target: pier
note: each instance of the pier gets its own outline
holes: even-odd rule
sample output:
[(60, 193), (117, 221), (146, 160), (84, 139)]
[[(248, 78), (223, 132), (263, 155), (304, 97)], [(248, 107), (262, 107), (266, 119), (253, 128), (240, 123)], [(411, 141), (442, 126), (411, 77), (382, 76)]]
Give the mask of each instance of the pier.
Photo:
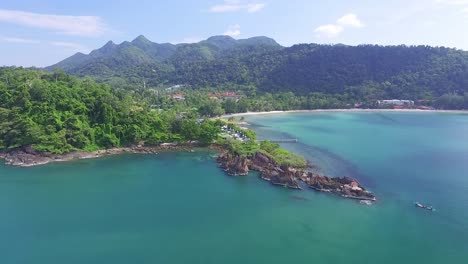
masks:
[(293, 138), (295, 139), (269, 139), (259, 140), (260, 142), (263, 141), (269, 141), (273, 143), (297, 143), (299, 142), (297, 138)]

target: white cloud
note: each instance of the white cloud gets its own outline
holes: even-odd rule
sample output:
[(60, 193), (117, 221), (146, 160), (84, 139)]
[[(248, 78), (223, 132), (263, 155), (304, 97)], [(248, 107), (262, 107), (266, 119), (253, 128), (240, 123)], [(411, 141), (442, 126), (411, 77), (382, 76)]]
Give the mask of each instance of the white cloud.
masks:
[(40, 43), (40, 41), (31, 39), (20, 38), (14, 37), (0, 37), (0, 42), (16, 43), (21, 44), (36, 44)]
[[(468, 0), (436, 0), (434, 1), (438, 4), (442, 4), (446, 6), (450, 6), (459, 10), (459, 13), (465, 17), (466, 18), (468, 18)], [(459, 9), (460, 8), (462, 9)]]
[(231, 25), (228, 29), (223, 35), (231, 36), (232, 37), (236, 37), (240, 35), (241, 33), (240, 29), (240, 25), (236, 24), (237, 25)]
[(325, 37), (328, 38), (333, 38), (338, 36), (344, 29), (342, 26), (333, 24), (326, 24), (328, 25), (323, 25), (316, 28), (314, 32), (316, 32), (318, 37), (321, 38)]
[(69, 16), (65, 15), (43, 14), (12, 10), (8, 10), (0, 9), (0, 22), (7, 22), (24, 26), (53, 30), (64, 34), (86, 36), (98, 36), (107, 31), (106, 25), (105, 25), (100, 17), (92, 16)]
[(76, 43), (68, 42), (50, 42), (51, 45), (68, 49), (75, 51), (80, 51), (84, 52), (88, 51), (88, 48), (85, 47), (80, 44)]
[(318, 27), (313, 31), (316, 33), (317, 38), (333, 38), (337, 37), (347, 28), (361, 28), (365, 26), (365, 24), (360, 20), (356, 14), (351, 13), (343, 16), (336, 21), (336, 23), (332, 24), (328, 24), (322, 25)]
[(223, 4), (221, 4), (215, 5), (210, 8), (210, 12), (217, 13), (233, 12), (244, 11), (251, 13), (255, 13), (265, 8), (266, 4), (262, 3), (248, 3), (242, 2), (238, 0), (225, 0)]
[(359, 28), (364, 27), (364, 25), (357, 16), (356, 14), (351, 13), (344, 16), (337, 20), (337, 24), (338, 24), (345, 27), (349, 26), (350, 27), (354, 27)]
[(468, 0), (435, 0), (435, 2), (439, 4), (456, 5), (468, 5)]
[(246, 8), (249, 13), (254, 13), (259, 11), (263, 9), (264, 7), (265, 9), (266, 4), (262, 3), (255, 3), (253, 4), (248, 4)]

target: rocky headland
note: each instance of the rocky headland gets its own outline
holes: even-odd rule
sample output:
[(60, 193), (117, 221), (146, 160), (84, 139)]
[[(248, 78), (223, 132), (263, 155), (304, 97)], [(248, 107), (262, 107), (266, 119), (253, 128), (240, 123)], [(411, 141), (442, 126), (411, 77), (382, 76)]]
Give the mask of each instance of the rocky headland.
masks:
[(232, 154), (227, 151), (223, 151), (219, 156), (217, 160), (221, 168), (230, 175), (235, 176), (247, 176), (250, 170), (259, 172), (262, 179), (270, 182), (271, 184), (294, 189), (302, 189), (299, 182), (302, 181), (308, 187), (317, 191), (333, 193), (346, 198), (361, 200), (375, 201), (376, 197), (372, 193), (368, 191), (355, 179), (347, 177), (340, 178), (336, 177), (335, 178), (321, 175), (304, 170), (284, 165), (280, 165), (270, 157), (260, 151), (255, 153), (252, 157), (248, 157)]
[(111, 155), (115, 155), (127, 153), (142, 154), (155, 154), (162, 151), (179, 150), (183, 150), (190, 151), (191, 149), (200, 145), (197, 143), (188, 143), (184, 144), (170, 143), (165, 143), (158, 145), (150, 146), (140, 145), (136, 145), (125, 147), (100, 150), (90, 152), (82, 151), (75, 151), (63, 154), (56, 154), (38, 151), (31, 147), (30, 146), (12, 150), (0, 152), (0, 160), (4, 160), (6, 165), (22, 167), (30, 167), (44, 165), (53, 162), (64, 162), (73, 160), (97, 158)]
[[(365, 189), (357, 180), (348, 177), (338, 178), (329, 177), (306, 171), (306, 170), (278, 164), (275, 160), (260, 150), (250, 157), (248, 157), (232, 154), (222, 146), (214, 144), (210, 147), (220, 153), (217, 159), (218, 164), (222, 167), (227, 174), (234, 176), (247, 176), (250, 170), (259, 172), (262, 179), (271, 183), (271, 184), (288, 188), (301, 190), (304, 185), (312, 189), (323, 192), (327, 192), (337, 194), (343, 197), (353, 199), (375, 201), (376, 197), (370, 192)], [(137, 145), (119, 148), (114, 148), (90, 152), (80, 151), (76, 151), (63, 154), (56, 154), (38, 151), (31, 147), (25, 147), (18, 149), (0, 152), (0, 159), (6, 160), (4, 164), (21, 167), (29, 167), (43, 165), (53, 162), (62, 162), (81, 159), (99, 158), (105, 156), (122, 154), (126, 153), (143, 154), (155, 154), (162, 151), (190, 151), (195, 147), (199, 147), (199, 143), (194, 142), (185, 144), (167, 143), (152, 146)]]

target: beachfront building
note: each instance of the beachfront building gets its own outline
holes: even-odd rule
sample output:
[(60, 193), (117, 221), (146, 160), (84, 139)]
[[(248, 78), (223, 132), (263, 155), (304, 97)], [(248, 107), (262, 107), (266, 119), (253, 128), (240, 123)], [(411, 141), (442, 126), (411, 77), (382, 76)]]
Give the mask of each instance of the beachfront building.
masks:
[(406, 107), (410, 107), (414, 106), (414, 101), (410, 100), (404, 100), (394, 99), (392, 100), (378, 100), (377, 103), (380, 106), (397, 106)]

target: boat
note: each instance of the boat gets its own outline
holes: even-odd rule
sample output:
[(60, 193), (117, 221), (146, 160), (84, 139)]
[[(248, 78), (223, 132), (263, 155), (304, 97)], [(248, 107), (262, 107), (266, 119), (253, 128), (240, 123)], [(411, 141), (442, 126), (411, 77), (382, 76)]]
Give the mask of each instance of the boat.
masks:
[(426, 208), (426, 206), (418, 202), (415, 202), (415, 206), (421, 208)]

